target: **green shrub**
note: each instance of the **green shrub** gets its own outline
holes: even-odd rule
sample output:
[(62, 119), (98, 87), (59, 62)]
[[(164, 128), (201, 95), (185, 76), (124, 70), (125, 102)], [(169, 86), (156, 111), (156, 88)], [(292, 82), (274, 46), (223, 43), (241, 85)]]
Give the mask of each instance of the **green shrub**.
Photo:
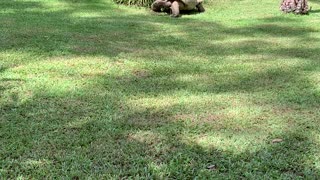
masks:
[(119, 4), (132, 5), (147, 7), (151, 7), (150, 6), (154, 0), (112, 0), (115, 2)]

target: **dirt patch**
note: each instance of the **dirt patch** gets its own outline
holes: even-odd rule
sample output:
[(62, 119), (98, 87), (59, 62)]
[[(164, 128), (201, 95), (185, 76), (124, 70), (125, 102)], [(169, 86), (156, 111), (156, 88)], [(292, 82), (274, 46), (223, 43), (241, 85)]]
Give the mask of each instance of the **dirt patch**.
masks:
[(132, 73), (135, 77), (140, 78), (146, 78), (150, 76), (151, 75), (150, 72), (149, 72), (145, 70), (133, 70)]

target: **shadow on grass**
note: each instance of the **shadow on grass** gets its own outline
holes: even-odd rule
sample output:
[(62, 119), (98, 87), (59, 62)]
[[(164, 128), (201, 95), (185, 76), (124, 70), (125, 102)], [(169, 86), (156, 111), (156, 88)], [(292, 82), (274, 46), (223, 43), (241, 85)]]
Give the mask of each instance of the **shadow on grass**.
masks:
[[(1, 50), (16, 49), (23, 51), (41, 53), (51, 56), (56, 55), (100, 55), (112, 57), (116, 57), (121, 53), (135, 53), (139, 51), (154, 49), (160, 51), (167, 51), (172, 48), (183, 53), (189, 53), (188, 47), (200, 48), (199, 52), (210, 55), (225, 56), (238, 53), (254, 53), (255, 47), (266, 43), (257, 41), (252, 45), (240, 42), (231, 49), (226, 45), (222, 46), (213, 44), (203, 46), (204, 42), (216, 41), (223, 40), (231, 36), (250, 37), (294, 37), (302, 39), (308, 38), (310, 33), (317, 32), (314, 29), (305, 27), (293, 27), (286, 25), (276, 25), (267, 23), (251, 27), (229, 28), (217, 23), (196, 21), (187, 18), (176, 20), (160, 17), (137, 15), (126, 15), (119, 12), (119, 16), (109, 16), (112, 6), (104, 3), (89, 3), (86, 1), (67, 1), (70, 5), (68, 9), (55, 12), (28, 11), (31, 8), (43, 9), (47, 6), (40, 4), (23, 2), (22, 6), (15, 2), (7, 2), (8, 6), (19, 11), (19, 13), (4, 15), (4, 17), (9, 16), (8, 21), (8, 26), (1, 27), (4, 32), (5, 40), (1, 42)], [(157, 28), (157, 22), (175, 27), (184, 36), (177, 36), (172, 32), (173, 34), (162, 32), (160, 28)], [(100, 17), (76, 17), (72, 14), (82, 11), (80, 10), (102, 12)], [(277, 18), (268, 18), (261, 21), (278, 21)], [(25, 7), (25, 16), (20, 15), (23, 11), (20, 7)], [(276, 51), (271, 53), (281, 57), (282, 51), (279, 55)], [(317, 39), (309, 38), (308, 41), (317, 41)], [(295, 54), (286, 53), (283, 55), (290, 56)], [(268, 45), (268, 53), (272, 44)], [(30, 22), (29, 18), (36, 18)], [(175, 46), (178, 42), (181, 46)], [(193, 24), (189, 28), (188, 24)]]
[[(1, 105), (0, 130), (1, 143), (7, 145), (0, 147), (1, 170), (5, 178), (13, 178), (18, 175), (35, 178), (67, 176), (71, 178), (77, 178), (89, 176), (111, 178), (147, 177), (160, 178), (170, 177), (179, 179), (200, 177), (233, 178), (307, 178), (318, 177), (320, 172), (312, 163), (318, 146), (310, 133), (317, 132), (318, 119), (316, 111), (319, 107), (320, 99), (319, 93), (310, 80), (301, 75), (301, 71), (318, 72), (319, 48), (287, 48), (266, 40), (241, 40), (237, 42), (226, 41), (231, 37), (250, 37), (277, 38), (282, 37), (295, 38), (298, 42), (307, 39), (312, 43), (317, 41), (308, 35), (317, 31), (311, 28), (292, 27), (288, 25), (274, 25), (267, 22), (282, 22), (283, 18), (268, 18), (260, 20), (266, 24), (247, 27), (228, 28), (219, 23), (205, 22), (188, 19), (173, 20), (155, 16), (131, 15), (111, 15), (103, 10), (110, 8), (108, 4), (102, 3), (91, 4), (87, 1), (67, 1), (70, 6), (67, 10), (47, 12), (40, 11), (46, 6), (40, 3), (4, 1), (0, 5), (0, 9), (13, 8), (16, 13), (0, 14), (6, 21), (6, 26), (0, 27), (0, 31), (4, 33), (5, 41), (0, 42), (0, 53), (9, 50), (35, 53), (48, 58), (56, 56), (103, 56), (117, 61), (122, 54), (131, 54), (140, 61), (163, 62), (163, 66), (152, 66), (143, 73), (135, 72), (122, 76), (100, 75), (95, 76), (93, 82), (98, 82), (104, 93), (96, 92), (92, 86), (77, 94), (67, 93), (56, 96), (49, 93), (49, 89), (39, 89), (33, 93), (32, 98), (19, 103), (19, 97), (14, 95), (14, 102), (9, 101)], [(209, 63), (222, 63), (219, 58), (228, 61), (230, 56), (237, 57), (241, 55), (273, 56), (277, 58), (298, 59), (300, 64), (290, 67), (267, 68), (259, 71), (242, 72), (238, 69), (220, 70)], [(233, 105), (232, 97), (224, 97), (227, 93), (251, 94), (253, 98), (247, 101), (267, 111), (249, 119), (259, 125), (237, 125), (241, 120), (240, 116), (232, 117), (227, 113), (243, 105)], [(180, 91), (195, 95), (223, 96), (221, 100), (205, 102), (176, 102), (158, 107), (153, 106), (152, 98), (159, 102), (158, 96), (169, 96)], [(76, 13), (83, 10), (100, 11), (103, 17), (76, 17)], [(175, 53), (191, 56), (193, 58), (180, 61), (170, 54), (173, 49)], [(0, 93), (6, 91), (8, 79), (1, 79), (0, 84)], [(159, 28), (159, 24), (169, 25), (175, 28), (167, 33), (162, 32), (163, 28)], [(268, 117), (268, 113), (284, 121), (277, 124)], [(150, 103), (145, 106), (139, 101), (141, 97), (151, 99)], [(185, 80), (183, 76), (198, 74), (198, 79)], [(281, 137), (284, 141), (277, 144), (269, 143), (272, 139)], [(214, 57), (206, 61), (195, 61), (195, 57)], [(278, 132), (276, 128), (270, 129), (269, 122), (281, 126)], [(216, 168), (208, 170), (207, 166), (215, 164)], [(175, 65), (165, 66), (165, 64), (173, 61)], [(266, 100), (258, 96), (265, 93)], [(269, 58), (260, 58), (261, 63)], [(273, 106), (272, 110), (263, 106)], [(39, 11), (28, 11), (37, 8)], [(198, 49), (194, 53), (191, 49)]]
[[(307, 162), (311, 160), (316, 146), (310, 134), (300, 129), (294, 129), (295, 125), (288, 127), (287, 131), (276, 133), (257, 132), (252, 126), (225, 126), (223, 117), (206, 117), (201, 122), (193, 121), (200, 118), (197, 116), (177, 117), (172, 109), (178, 108), (183, 111), (190, 106), (185, 104), (175, 107), (165, 106), (160, 109), (149, 108), (142, 111), (126, 111), (122, 104), (117, 103), (116, 97), (85, 97), (71, 98), (70, 95), (63, 97), (49, 97), (45, 94), (38, 94), (38, 98), (10, 109), (1, 109), (1, 131), (2, 143), (9, 145), (1, 147), (3, 177), (14, 177), (18, 174), (28, 177), (59, 177), (63, 176), (73, 178), (86, 176), (105, 177), (148, 177), (159, 178), (170, 177), (174, 178), (215, 177), (244, 178), (271, 177), (293, 178), (302, 177), (306, 178), (317, 177), (320, 172)], [(244, 148), (236, 149), (241, 144), (231, 143), (229, 148), (212, 142), (219, 141), (228, 143), (236, 139), (241, 143), (247, 143)], [(278, 144), (271, 144), (271, 139), (282, 137), (284, 141)], [(313, 123), (309, 123), (310, 132), (317, 128)], [(257, 139), (261, 140), (261, 146), (254, 145)], [(214, 164), (216, 168), (208, 170), (207, 166)], [(104, 102), (101, 98), (114, 101)], [(196, 137), (190, 141), (188, 137)], [(207, 139), (208, 143), (200, 143)], [(185, 123), (190, 120), (190, 124)]]
[(314, 14), (320, 13), (320, 9), (314, 10), (313, 9), (308, 12), (310, 13), (316, 13)]

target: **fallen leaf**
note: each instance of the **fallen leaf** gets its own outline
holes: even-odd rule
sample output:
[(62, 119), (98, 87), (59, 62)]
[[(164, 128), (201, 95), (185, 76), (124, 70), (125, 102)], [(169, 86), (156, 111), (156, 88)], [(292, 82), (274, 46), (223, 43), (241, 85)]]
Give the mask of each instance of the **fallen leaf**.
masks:
[(283, 139), (278, 138), (273, 140), (272, 139), (272, 143), (278, 143), (283, 141)]
[(207, 169), (212, 170), (216, 170), (216, 165), (211, 165), (207, 166)]

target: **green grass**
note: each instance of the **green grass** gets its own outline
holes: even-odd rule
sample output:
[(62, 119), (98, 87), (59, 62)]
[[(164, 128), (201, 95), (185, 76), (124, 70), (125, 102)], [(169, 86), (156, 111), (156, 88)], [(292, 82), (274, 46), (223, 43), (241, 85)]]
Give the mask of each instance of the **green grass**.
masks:
[[(306, 17), (278, 12), (278, 1), (261, 0), (223, 1), (214, 0), (205, 4), (206, 12), (202, 14), (185, 15), (178, 19), (173, 19), (164, 14), (155, 14), (144, 8), (119, 6), (108, 0), (0, 0), (0, 179), (101, 179), (166, 179), (206, 179), (210, 178), (233, 179), (320, 179), (320, 20), (320, 1), (310, 1), (313, 11)], [(271, 143), (274, 138), (284, 139), (279, 143)], [(215, 165), (216, 169), (206, 169), (210, 165)]]

